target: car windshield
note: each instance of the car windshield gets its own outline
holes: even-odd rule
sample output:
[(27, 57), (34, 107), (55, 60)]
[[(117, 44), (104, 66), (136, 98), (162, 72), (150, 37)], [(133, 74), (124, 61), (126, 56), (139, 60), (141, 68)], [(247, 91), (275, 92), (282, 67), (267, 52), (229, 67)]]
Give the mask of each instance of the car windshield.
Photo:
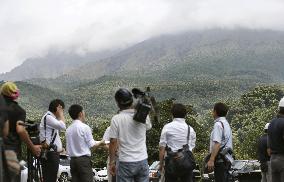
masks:
[(70, 160), (66, 159), (60, 159), (60, 165), (65, 166), (70, 166)]
[(246, 165), (246, 162), (244, 161), (235, 161), (234, 165), (231, 167), (234, 169), (240, 170), (241, 169)]
[(239, 161), (237, 159), (232, 167), (233, 170), (238, 170), (240, 172), (244, 173), (251, 172), (255, 170), (259, 170), (260, 169), (260, 165), (259, 162), (258, 162), (254, 160), (247, 160), (241, 161), (243, 160)]
[(158, 169), (159, 165), (159, 161), (156, 161), (152, 163), (152, 165), (148, 168), (151, 169)]

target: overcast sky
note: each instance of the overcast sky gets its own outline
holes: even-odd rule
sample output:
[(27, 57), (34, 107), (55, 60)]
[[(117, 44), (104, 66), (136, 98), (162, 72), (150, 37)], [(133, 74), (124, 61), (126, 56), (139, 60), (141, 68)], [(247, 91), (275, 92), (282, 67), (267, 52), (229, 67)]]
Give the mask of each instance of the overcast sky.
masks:
[(0, 73), (9, 71), (14, 67), (20, 64), (27, 58), (42, 56), (46, 55), (50, 49), (67, 52), (74, 52), (81, 54), (91, 51), (93, 52), (111, 48), (121, 48), (157, 35), (168, 33), (175, 33), (181, 31), (195, 29), (224, 28), (240, 28), (284, 30), (284, 0), (0, 0)]

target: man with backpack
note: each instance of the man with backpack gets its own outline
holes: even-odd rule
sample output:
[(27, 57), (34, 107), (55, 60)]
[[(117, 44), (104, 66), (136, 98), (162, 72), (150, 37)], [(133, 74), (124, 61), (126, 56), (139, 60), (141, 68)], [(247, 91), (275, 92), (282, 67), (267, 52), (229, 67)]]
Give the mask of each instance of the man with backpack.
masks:
[(165, 125), (162, 130), (160, 138), (159, 146), (160, 171), (164, 170), (163, 169), (164, 163), (165, 160), (165, 182), (192, 182), (193, 178), (193, 170), (195, 166), (195, 162), (192, 155), (191, 151), (195, 148), (196, 134), (194, 129), (185, 122), (185, 118), (187, 113), (185, 105), (179, 104), (173, 104), (171, 111), (173, 117), (173, 121)]
[(208, 162), (207, 163), (207, 167), (209, 172), (214, 170), (214, 177), (216, 182), (228, 182), (229, 180), (229, 176), (230, 162), (226, 159), (228, 156), (231, 161), (232, 159), (230, 152), (225, 152), (231, 150), (232, 152), (232, 133), (231, 128), (226, 118), (226, 116), (228, 112), (228, 107), (223, 103), (216, 103), (213, 110), (214, 124), (213, 131), (211, 132), (210, 143), (210, 152), (211, 154)]

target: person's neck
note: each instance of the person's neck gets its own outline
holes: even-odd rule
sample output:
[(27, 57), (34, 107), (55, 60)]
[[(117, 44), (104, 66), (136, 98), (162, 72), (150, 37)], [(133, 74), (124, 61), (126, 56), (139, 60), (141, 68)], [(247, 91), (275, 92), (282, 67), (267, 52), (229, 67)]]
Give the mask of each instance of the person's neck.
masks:
[(128, 107), (126, 108), (120, 108), (120, 111), (129, 110), (129, 109), (133, 109), (133, 107)]
[(84, 123), (83, 119), (81, 118), (77, 118), (76, 120), (81, 122)]

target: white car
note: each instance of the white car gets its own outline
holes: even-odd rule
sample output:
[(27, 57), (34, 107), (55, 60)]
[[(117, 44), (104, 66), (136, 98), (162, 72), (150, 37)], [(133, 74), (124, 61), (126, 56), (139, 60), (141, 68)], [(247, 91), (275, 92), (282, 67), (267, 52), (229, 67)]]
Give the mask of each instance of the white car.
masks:
[[(58, 172), (57, 176), (58, 180), (56, 181), (61, 182), (68, 182), (66, 181), (71, 180), (70, 163), (70, 158), (66, 155), (60, 155), (60, 160)], [(23, 170), (21, 170), (21, 182), (27, 182), (28, 174), (28, 169), (26, 164), (24, 167), (23, 165)]]
[(28, 174), (28, 169), (26, 165), (22, 167), (24, 168), (21, 170), (21, 182), (27, 182)]
[(107, 168), (105, 167), (102, 169), (97, 169), (99, 170), (93, 169), (94, 175), (94, 181), (97, 182), (107, 182), (108, 180), (107, 172)]
[(58, 182), (68, 182), (66, 181), (71, 180), (70, 163), (70, 159), (68, 155), (60, 155), (60, 160), (58, 172), (57, 176), (58, 178)]

